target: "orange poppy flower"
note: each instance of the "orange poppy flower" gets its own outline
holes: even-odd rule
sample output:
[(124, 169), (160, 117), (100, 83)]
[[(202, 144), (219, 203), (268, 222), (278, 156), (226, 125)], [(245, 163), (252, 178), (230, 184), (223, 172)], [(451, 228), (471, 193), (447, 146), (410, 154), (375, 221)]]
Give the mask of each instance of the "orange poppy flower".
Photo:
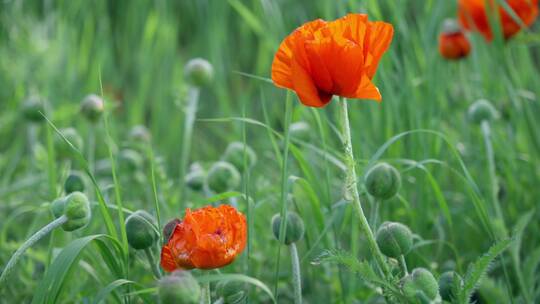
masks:
[(439, 37), (439, 51), (442, 56), (447, 59), (457, 60), (466, 57), (470, 52), (471, 46), (469, 41), (457, 23), (453, 20), (445, 20), (444, 24), (443, 29)]
[[(521, 25), (512, 18), (501, 5), (498, 4), (493, 0), (469, 0), (459, 0), (458, 5), (458, 14), (461, 24), (467, 29), (472, 30), (476, 30), (482, 34), (490, 42), (493, 38), (493, 33), (490, 27), (488, 16), (486, 13), (486, 2), (488, 2), (488, 10), (498, 10), (499, 16), (504, 37), (507, 39), (520, 31)], [(539, 12), (538, 5), (538, 0), (505, 0), (508, 5), (522, 21), (526, 26), (530, 26), (534, 22), (537, 17)]]
[(275, 55), (272, 66), (272, 80), (276, 86), (294, 90), (304, 105), (315, 107), (324, 107), (334, 95), (350, 98), (374, 99), (380, 102), (381, 98), (379, 90), (372, 82), (380, 59), (390, 45), (394, 32), (391, 24), (380, 22), (370, 22), (366, 14), (349, 14), (341, 18), (330, 22), (319, 19), (307, 23), (298, 28), (284, 39)]
[(245, 216), (230, 205), (221, 205), (217, 207), (209, 206), (192, 211), (188, 207), (183, 221), (177, 223), (167, 243), (162, 247), (161, 256), (161, 265), (163, 269), (169, 272), (179, 269), (190, 269), (194, 268), (205, 269), (219, 268), (230, 264), (245, 248), (247, 237), (247, 228)]

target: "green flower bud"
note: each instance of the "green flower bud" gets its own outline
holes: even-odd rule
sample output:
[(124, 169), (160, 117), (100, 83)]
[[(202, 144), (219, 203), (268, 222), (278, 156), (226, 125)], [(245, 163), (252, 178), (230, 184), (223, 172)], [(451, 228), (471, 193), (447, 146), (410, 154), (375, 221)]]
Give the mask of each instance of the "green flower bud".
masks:
[(479, 124), (483, 121), (492, 121), (498, 117), (498, 112), (489, 101), (484, 99), (480, 99), (474, 103), (470, 106), (467, 114), (470, 121)]
[(219, 161), (214, 163), (208, 172), (207, 176), (206, 181), (208, 188), (216, 193), (220, 193), (234, 189), (240, 184), (240, 174), (236, 168), (231, 164), (227, 162), (223, 161)]
[(225, 304), (234, 304), (243, 303), (246, 297), (246, 293), (244, 290), (244, 283), (237, 281), (232, 281), (221, 281), (217, 284), (216, 289), (218, 295), (223, 298)]
[(119, 152), (118, 159), (118, 163), (120, 171), (124, 171), (132, 173), (140, 169), (143, 165), (144, 161), (141, 155), (137, 151), (130, 149), (124, 149)]
[(303, 121), (299, 121), (299, 122), (292, 123), (289, 128), (289, 132), (291, 137), (300, 140), (304, 141), (308, 141), (309, 140), (311, 135), (310, 132), (311, 132), (309, 124)]
[(130, 130), (129, 134), (129, 138), (132, 142), (141, 143), (146, 143), (150, 142), (151, 138), (151, 135), (149, 130), (143, 125), (136, 125)]
[(59, 130), (61, 134), (65, 137), (63, 138), (58, 134), (54, 139), (54, 143), (56, 152), (59, 157), (64, 159), (72, 157), (74, 153), (72, 149), (69, 144), (65, 142), (64, 138), (68, 140), (74, 147), (80, 151), (82, 151), (83, 147), (83, 139), (74, 128), (69, 127)]
[(401, 185), (401, 180), (399, 172), (392, 166), (386, 163), (379, 163), (371, 168), (367, 173), (365, 177), (365, 186), (369, 194), (378, 199), (387, 200), (391, 198), (397, 194)]
[(64, 189), (67, 194), (69, 194), (76, 191), (83, 192), (85, 188), (84, 180), (81, 174), (80, 174), (76, 172), (71, 172), (73, 173), (70, 173), (66, 180), (64, 184)]
[(203, 189), (204, 183), (206, 178), (206, 174), (203, 169), (198, 169), (190, 172), (186, 175), (185, 180), (186, 185), (192, 190), (195, 191), (199, 191)]
[(37, 96), (31, 96), (22, 103), (21, 108), (21, 112), (24, 118), (31, 122), (35, 123), (44, 121), (44, 117), (39, 113), (45, 113), (45, 104), (46, 102)]
[[(302, 240), (305, 230), (303, 221), (299, 215), (294, 212), (290, 211), (287, 214), (286, 230), (284, 242), (285, 245), (289, 245), (296, 242)], [(278, 213), (273, 216), (272, 221), (272, 230), (275, 238), (279, 241), (279, 236), (281, 224), (281, 215)]]
[(187, 79), (192, 85), (199, 87), (207, 85), (212, 81), (214, 72), (211, 64), (207, 60), (200, 58), (195, 58), (190, 60), (189, 60), (185, 66), (184, 72)]
[(249, 146), (241, 142), (232, 142), (227, 147), (222, 158), (222, 160), (226, 161), (230, 163), (235, 166), (238, 171), (243, 172), (244, 170), (244, 152), (245, 152), (247, 167), (250, 168), (254, 166), (257, 161), (257, 156), (253, 149)]
[(383, 254), (389, 257), (396, 258), (409, 252), (412, 246), (412, 234), (408, 227), (400, 223), (392, 222), (384, 222), (379, 228), (376, 235), (376, 241), (380, 249)]
[(170, 275), (166, 276), (159, 280), (157, 285), (158, 289), (158, 296), (160, 304), (198, 304), (201, 297), (201, 289), (196, 279), (192, 276), (190, 272), (181, 270), (177, 270)]
[(463, 279), (455, 271), (449, 271), (444, 273), (440, 276), (438, 284), (439, 286), (439, 292), (442, 299), (449, 302), (456, 298), (457, 294), (454, 294), (454, 286), (457, 286), (459, 290), (463, 285)]
[(435, 300), (438, 295), (438, 284), (436, 280), (432, 274), (427, 269), (421, 268), (417, 268), (412, 271), (412, 273), (404, 278), (402, 284), (402, 289), (404, 294), (410, 301), (415, 302), (420, 299), (424, 296), (431, 300)]
[(60, 198), (52, 202), (51, 208), (55, 217), (57, 218), (64, 215), (68, 218), (67, 222), (62, 225), (62, 229), (66, 231), (73, 231), (81, 228), (87, 225), (91, 218), (91, 213), (90, 204), (87, 197), (83, 193), (79, 192), (74, 192), (63, 198)]
[(96, 122), (100, 118), (104, 111), (104, 103), (101, 97), (94, 94), (91, 94), (86, 96), (83, 100), (81, 104), (81, 108), (80, 108), (82, 113), (88, 120), (92, 122)]
[(155, 244), (159, 237), (159, 235), (156, 229), (156, 224), (155, 220), (152, 215), (143, 210), (138, 210), (126, 218), (125, 223), (127, 238), (129, 245), (135, 249), (140, 250), (148, 248)]

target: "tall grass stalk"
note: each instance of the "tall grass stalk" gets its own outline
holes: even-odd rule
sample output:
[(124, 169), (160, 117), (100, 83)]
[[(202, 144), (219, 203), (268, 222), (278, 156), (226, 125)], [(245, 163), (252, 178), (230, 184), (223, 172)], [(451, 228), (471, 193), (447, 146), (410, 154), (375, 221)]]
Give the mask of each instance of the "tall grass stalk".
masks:
[(302, 302), (301, 274), (300, 265), (297, 248), (295, 243), (293, 243), (288, 246), (290, 250), (293, 281), (294, 297), (294, 304), (301, 304)]
[(194, 86), (190, 86), (188, 93), (186, 106), (185, 111), (181, 153), (180, 166), (179, 180), (180, 184), (180, 208), (182, 209), (185, 203), (186, 191), (185, 177), (190, 155), (191, 149), (191, 143), (192, 139), (193, 127), (196, 117), (200, 92), (199, 88)]

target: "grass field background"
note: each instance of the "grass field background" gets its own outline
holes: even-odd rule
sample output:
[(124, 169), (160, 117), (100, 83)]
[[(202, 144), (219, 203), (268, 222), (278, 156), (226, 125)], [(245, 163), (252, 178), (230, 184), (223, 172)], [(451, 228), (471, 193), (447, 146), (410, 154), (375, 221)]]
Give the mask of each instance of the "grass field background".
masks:
[[(300, 214), (306, 225), (306, 236), (298, 245), (301, 262), (303, 292), (305, 303), (362, 303), (381, 300), (350, 263), (321, 263), (321, 254), (345, 254), (368, 261), (370, 256), (351, 209), (343, 199), (343, 167), (337, 101), (320, 110), (303, 107), (294, 96), (292, 122), (305, 121), (311, 129), (305, 134), (292, 134), (288, 166), (282, 166), (286, 92), (268, 81), (273, 56), (281, 40), (297, 26), (317, 18), (332, 20), (350, 12), (367, 12), (371, 20), (383, 20), (393, 24), (396, 34), (374, 80), (384, 98), (381, 103), (351, 99), (349, 109), (358, 176), (363, 180), (365, 170), (381, 159), (399, 169), (403, 183), (398, 196), (381, 204), (380, 218), (407, 224), (415, 235), (415, 249), (406, 257), (409, 268), (426, 267), (437, 276), (453, 263), (460, 275), (499, 238), (515, 236), (508, 250), (493, 262), (475, 297), (482, 303), (538, 303), (540, 294), (537, 266), (540, 261), (539, 232), (540, 132), (539, 78), (540, 40), (537, 25), (506, 42), (499, 38), (488, 44), (480, 35), (472, 34), (473, 51), (466, 60), (446, 62), (437, 52), (437, 39), (443, 19), (457, 15), (454, 1), (407, 0), (327, 1), (214, 0), (198, 1), (1, 1), (0, 6), (0, 266), (4, 264), (25, 239), (53, 219), (48, 204), (62, 193), (63, 182), (70, 170), (84, 170), (77, 158), (58, 159), (58, 135), (49, 123), (31, 124), (21, 116), (20, 105), (29, 95), (37, 94), (47, 99), (50, 106), (44, 114), (58, 128), (74, 127), (84, 139), (83, 154), (87, 159), (91, 137), (95, 137), (96, 178), (119, 236), (96, 236), (108, 233), (98, 198), (88, 179), (86, 193), (93, 202), (93, 217), (88, 227), (72, 233), (57, 231), (28, 250), (6, 285), (0, 287), (0, 303), (92, 303), (111, 281), (119, 284), (108, 296), (106, 302), (154, 302), (155, 281), (140, 252), (126, 250), (121, 234), (124, 229), (116, 208), (120, 205), (130, 211), (143, 209), (157, 216), (153, 194), (157, 194), (161, 223), (183, 215), (185, 207), (197, 208), (214, 201), (234, 203), (249, 217), (249, 241), (245, 253), (220, 273), (238, 273), (260, 280), (283, 304), (292, 301), (289, 254), (272, 236), (270, 218), (281, 210), (282, 175), (287, 178), (287, 208)], [(181, 161), (184, 157), (207, 166), (220, 158), (229, 142), (244, 141), (254, 149), (259, 159), (253, 170), (243, 174), (242, 185), (222, 197), (189, 191), (182, 193)], [(216, 74), (211, 84), (202, 88), (193, 131), (190, 154), (186, 156), (184, 134), (188, 86), (182, 70), (187, 61), (195, 57), (206, 58), (213, 66)], [(495, 175), (490, 173), (481, 127), (467, 120), (468, 106), (481, 97), (490, 100), (501, 114), (491, 125)], [(140, 167), (122, 166), (121, 151), (132, 146), (128, 135), (134, 125), (144, 125), (151, 131), (151, 149), (142, 149)], [(106, 117), (93, 125), (79, 114), (80, 101), (91, 92), (105, 97)], [(256, 285), (243, 286), (250, 303), (270, 303), (270, 297)], [(54, 264), (56, 255), (75, 240), (80, 240), (80, 252), (62, 255), (65, 264)], [(493, 199), (500, 200), (505, 222), (493, 215)], [(362, 199), (368, 214), (373, 202), (359, 183)], [(70, 257), (74, 258), (71, 272), (62, 272)], [(139, 289), (141, 295), (124, 296)]]

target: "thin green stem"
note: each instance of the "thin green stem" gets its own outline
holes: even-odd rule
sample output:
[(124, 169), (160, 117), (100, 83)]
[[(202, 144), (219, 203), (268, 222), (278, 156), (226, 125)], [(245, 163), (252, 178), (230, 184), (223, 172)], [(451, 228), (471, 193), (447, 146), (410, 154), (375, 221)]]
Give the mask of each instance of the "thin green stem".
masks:
[(185, 110), (185, 115), (183, 132), (182, 143), (181, 157), (179, 178), (180, 182), (180, 187), (181, 195), (180, 200), (181, 208), (184, 203), (186, 195), (186, 190), (185, 177), (189, 159), (191, 148), (191, 142), (192, 138), (193, 126), (195, 121), (198, 104), (200, 89), (197, 87), (192, 86), (189, 89), (187, 100), (187, 104)]
[(158, 227), (158, 231), (160, 235), (160, 239), (162, 237), (161, 234), (161, 218), (160, 213), (159, 200), (158, 196), (157, 189), (155, 174), (155, 169), (154, 158), (153, 149), (150, 143), (147, 146), (149, 158), (150, 168), (150, 174), (152, 186), (153, 197)]
[(0, 286), (2, 286), (13, 270), (15, 266), (26, 250), (29, 248), (56, 228), (67, 222), (68, 218), (64, 215), (63, 215), (42, 228), (25, 241), (17, 250), (12, 256), (4, 268), (4, 270), (0, 277)]
[(202, 288), (202, 292), (200, 302), (200, 304), (211, 304), (211, 298), (210, 287), (210, 283), (208, 282), (204, 282)]
[(293, 243), (289, 245), (289, 247), (291, 256), (292, 272), (293, 279), (294, 299), (294, 303), (297, 304), (301, 304), (302, 302), (301, 279), (301, 274), (300, 265), (299, 261), (297, 248), (295, 243)]
[(408, 271), (408, 270), (404, 256), (405, 255), (400, 255), (399, 259), (400, 267), (405, 277), (406, 276), (409, 274)]
[(351, 201), (352, 201), (353, 207), (359, 219), (361, 231), (364, 233), (368, 242), (368, 246), (378, 265), (383, 272), (388, 278), (391, 274), (389, 268), (377, 244), (373, 233), (366, 218), (362, 208), (357, 186), (357, 177), (355, 168), (356, 166), (354, 158), (348, 113), (348, 107), (346, 99), (342, 98), (339, 104), (340, 104), (342, 120), (342, 133), (345, 155), (345, 161), (347, 168), (345, 190), (345, 199)]
[[(289, 127), (292, 119), (292, 103), (291, 92), (287, 90), (284, 128), (284, 136), (283, 153), (281, 173), (281, 192), (280, 197), (281, 209), (280, 213), (281, 219), (286, 219), (287, 205), (287, 184), (289, 143), (290, 141)], [(280, 261), (281, 245), (279, 245), (277, 249), (276, 261), (274, 293), (276, 297), (276, 301), (279, 296), (278, 291), (278, 282)], [(279, 239), (279, 243), (283, 245), (285, 237), (286, 229), (286, 220), (282, 220), (280, 226)]]
[(160, 271), (157, 265), (152, 252), (150, 248), (145, 248), (144, 251), (150, 267), (152, 272), (154, 275), (156, 279), (160, 279), (162, 276)]
[(481, 124), (481, 128), (483, 136), (486, 153), (486, 157), (488, 162), (489, 180), (490, 184), (490, 198), (492, 202), (495, 213), (499, 220), (502, 221), (504, 227), (504, 219), (502, 211), (498, 197), (498, 191), (499, 189), (497, 181), (495, 163), (493, 147), (491, 140), (491, 130), (490, 125), (488, 121), (484, 120)]
[(373, 202), (370, 216), (370, 220), (371, 226), (374, 231), (376, 230), (378, 225), (379, 211), (380, 203), (380, 199), (374, 197)]
[(95, 131), (96, 125), (92, 123), (89, 128), (88, 135), (88, 142), (87, 153), (89, 172), (90, 170), (91, 174), (95, 174)]

